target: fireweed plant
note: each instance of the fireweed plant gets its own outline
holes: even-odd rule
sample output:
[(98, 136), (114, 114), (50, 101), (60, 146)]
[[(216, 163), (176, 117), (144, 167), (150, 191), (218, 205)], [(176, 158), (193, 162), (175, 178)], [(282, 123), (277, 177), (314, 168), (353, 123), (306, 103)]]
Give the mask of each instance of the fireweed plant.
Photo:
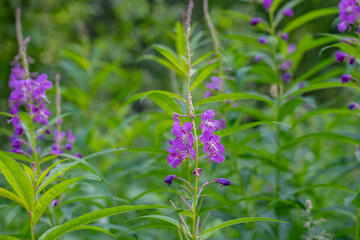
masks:
[[(337, 25), (338, 31), (342, 33), (349, 33), (346, 35), (330, 35), (339, 41), (339, 42), (324, 48), (325, 49), (334, 47), (339, 49), (335, 54), (335, 62), (339, 65), (345, 65), (345, 72), (341, 75), (340, 80), (344, 87), (354, 87), (359, 86), (360, 82), (359, 81), (360, 77), (358, 69), (360, 54), (360, 44), (359, 40), (360, 34), (360, 2), (356, 0), (341, 0), (338, 6), (339, 8), (339, 18), (340, 20)], [(355, 217), (356, 221), (355, 226), (355, 239), (360, 240), (360, 204), (359, 200), (360, 188), (360, 175), (358, 175), (359, 181), (357, 184), (357, 188), (352, 195), (345, 198), (344, 200), (346, 205), (351, 204), (355, 207)], [(359, 103), (355, 102), (350, 102), (348, 105), (348, 109), (352, 111), (359, 111), (360, 109)], [(355, 145), (357, 159), (359, 162), (360, 154), (359, 144)]]
[[(219, 65), (218, 60), (212, 63), (199, 70), (193, 69), (193, 66), (209, 57), (212, 53), (205, 55), (192, 64), (191, 57), (192, 53), (190, 40), (191, 28), (191, 17), (194, 4), (192, 0), (190, 0), (187, 11), (184, 27), (184, 32), (179, 25), (176, 31), (184, 33), (183, 42), (178, 43), (178, 45), (183, 44), (183, 49), (178, 48), (178, 52), (182, 60), (177, 57), (166, 47), (161, 47), (158, 45), (154, 48), (161, 53), (167, 60), (162, 60), (152, 57), (147, 57), (158, 62), (167, 67), (175, 67), (176, 71), (185, 78), (186, 86), (186, 105), (187, 115), (180, 112), (173, 112), (173, 120), (172, 133), (175, 135), (175, 139), (169, 141), (170, 147), (168, 150), (167, 162), (171, 167), (176, 168), (184, 165), (186, 171), (185, 178), (177, 175), (168, 175), (165, 179), (165, 183), (171, 185), (175, 181), (182, 183), (180, 186), (186, 193), (187, 197), (179, 196), (189, 210), (185, 213), (178, 211), (179, 218), (177, 228), (180, 239), (205, 239), (209, 237), (217, 230), (229, 226), (241, 223), (260, 221), (270, 221), (281, 222), (270, 218), (239, 218), (219, 224), (207, 230), (205, 224), (209, 216), (209, 214), (201, 221), (199, 214), (205, 195), (203, 195), (204, 189), (212, 183), (217, 183), (221, 186), (227, 186), (231, 185), (231, 181), (224, 178), (219, 178), (206, 181), (200, 184), (200, 179), (206, 176), (207, 170), (203, 167), (200, 168), (200, 164), (207, 166), (213, 163), (222, 164), (225, 160), (224, 154), (225, 148), (220, 142), (220, 137), (216, 135), (216, 131), (221, 127), (219, 121), (215, 120), (215, 114), (214, 110), (207, 110), (201, 113), (196, 113), (192, 98), (192, 91), (204, 81), (216, 68)], [(220, 86), (223, 80), (218, 76), (213, 76), (210, 83), (205, 86), (211, 90), (222, 90)], [(216, 38), (213, 38), (217, 58), (221, 63), (220, 45)], [(157, 91), (163, 95), (175, 97), (174, 93), (162, 91)], [(151, 98), (151, 92), (145, 95), (150, 97), (154, 102), (163, 107), (165, 106), (155, 99)], [(199, 72), (193, 82), (192, 80), (192, 74), (197, 71)], [(184, 217), (190, 217), (190, 224), (187, 223)], [(193, 185), (190, 183), (192, 174), (194, 181)], [(172, 206), (176, 209), (179, 208), (171, 201)], [(177, 105), (175, 101), (170, 101), (175, 105)], [(205, 15), (207, 10), (205, 4)], [(209, 15), (207, 20), (209, 24)], [(213, 31), (213, 37), (216, 37)]]
[[(106, 153), (126, 151), (130, 149), (121, 148), (105, 150), (85, 157), (80, 153), (71, 153), (75, 141), (75, 137), (71, 130), (62, 131), (63, 118), (69, 114), (61, 114), (60, 76), (56, 75), (55, 84), (47, 78), (46, 73), (38, 74), (29, 71), (29, 58), (26, 53), (26, 49), (30, 41), (30, 37), (23, 39), (20, 16), (20, 9), (16, 10), (16, 29), (19, 48), (19, 52), (12, 63), (9, 84), (11, 91), (9, 99), (10, 113), (2, 112), (0, 114), (9, 117), (9, 124), (13, 125), (14, 131), (11, 139), (11, 148), (9, 152), (0, 152), (0, 171), (14, 191), (0, 187), (0, 196), (15, 202), (27, 211), (29, 218), (29, 229), (20, 229), (20, 233), (9, 236), (0, 235), (0, 239), (57, 239), (67, 233), (79, 230), (93, 230), (116, 237), (115, 235), (100, 227), (86, 225), (101, 218), (132, 211), (159, 208), (169, 208), (161, 205), (126, 205), (98, 210), (70, 219), (64, 223), (55, 213), (54, 209), (61, 205), (61, 195), (65, 193), (70, 186), (81, 181), (98, 184), (97, 180), (102, 178), (99, 171), (85, 161)], [(95, 174), (72, 178), (65, 174), (80, 163), (88, 170)], [(51, 113), (48, 108), (50, 101), (46, 92), (56, 86), (56, 118), (50, 119)], [(152, 150), (133, 149), (130, 151), (149, 151), (153, 153), (163, 153)], [(46, 222), (46, 230), (43, 225), (38, 229), (37, 224)], [(27, 235), (24, 230), (28, 231)]]

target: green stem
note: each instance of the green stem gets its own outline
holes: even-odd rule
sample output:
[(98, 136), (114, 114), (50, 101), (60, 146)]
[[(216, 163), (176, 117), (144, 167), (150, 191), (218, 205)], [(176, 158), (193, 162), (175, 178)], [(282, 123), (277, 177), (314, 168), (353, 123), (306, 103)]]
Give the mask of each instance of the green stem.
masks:
[[(194, 193), (193, 212), (193, 239), (196, 240), (197, 238), (197, 231), (196, 227), (197, 215), (197, 208), (196, 210), (197, 205), (197, 201), (198, 185), (198, 177), (196, 173), (195, 176), (195, 186)], [(195, 172), (198, 173), (198, 140), (197, 136), (195, 122), (193, 118), (192, 120), (194, 133), (196, 152), (196, 160), (195, 158), (196, 163)]]
[(34, 231), (34, 229), (32, 221), (32, 213), (29, 213), (30, 219), (30, 228), (31, 240), (35, 240)]

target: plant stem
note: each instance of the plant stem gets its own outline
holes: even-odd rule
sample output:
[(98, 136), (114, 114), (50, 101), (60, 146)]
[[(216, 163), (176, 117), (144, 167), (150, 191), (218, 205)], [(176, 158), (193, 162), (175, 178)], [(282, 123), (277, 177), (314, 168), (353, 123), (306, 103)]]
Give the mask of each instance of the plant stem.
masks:
[(35, 240), (34, 233), (34, 229), (32, 225), (33, 225), (32, 220), (32, 213), (31, 212), (29, 213), (30, 219), (30, 228), (31, 240)]
[[(194, 194), (193, 213), (193, 239), (196, 240), (197, 238), (197, 229), (196, 225), (197, 217), (197, 208), (196, 210), (197, 204), (197, 200), (198, 182), (198, 177), (196, 173), (195, 176), (195, 185)], [(196, 164), (195, 171), (197, 174), (198, 170), (198, 140), (197, 136), (195, 122), (193, 118), (192, 120), (194, 133), (194, 137), (196, 149)]]

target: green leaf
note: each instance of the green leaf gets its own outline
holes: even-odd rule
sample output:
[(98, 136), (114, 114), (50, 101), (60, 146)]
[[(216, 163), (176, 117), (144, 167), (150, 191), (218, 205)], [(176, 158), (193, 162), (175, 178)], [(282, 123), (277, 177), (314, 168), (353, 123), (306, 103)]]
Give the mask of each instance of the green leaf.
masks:
[[(224, 12), (227, 14), (240, 18), (244, 20), (249, 23), (251, 22), (252, 17), (245, 14), (241, 13), (237, 11), (229, 11), (225, 10)], [(270, 31), (269, 26), (267, 26), (264, 22), (260, 22), (259, 24), (255, 26), (256, 29), (261, 30), (265, 32), (266, 32)]]
[(293, 85), (301, 81), (307, 80), (316, 74), (323, 70), (327, 67), (333, 64), (334, 64), (334, 60), (332, 58), (328, 58), (316, 64), (308, 70), (296, 78), (292, 83), (292, 85)]
[(348, 83), (344, 84), (340, 82), (325, 82), (321, 83), (318, 83), (312, 84), (306, 87), (290, 93), (287, 93), (287, 94), (283, 96), (283, 100), (287, 99), (288, 98), (292, 95), (296, 96), (297, 95), (304, 93), (313, 91), (318, 90), (326, 89), (331, 88), (340, 88), (338, 87), (352, 88), (357, 90), (360, 91), (360, 87), (355, 84), (351, 83)]
[(80, 226), (78, 227), (73, 229), (72, 231), (84, 230), (88, 230), (97, 231), (111, 236), (115, 238), (117, 238), (117, 236), (102, 228), (94, 226)]
[(109, 199), (112, 203), (115, 203), (113, 195), (111, 193), (104, 182), (94, 180), (90, 179), (86, 179), (82, 181), (82, 183), (86, 183), (97, 189), (99, 192), (103, 193), (105, 197)]
[(179, 56), (184, 56), (185, 54), (186, 47), (185, 31), (183, 25), (180, 23), (182, 22), (177, 21), (175, 24), (176, 34), (175, 38), (176, 42), (176, 46), (177, 52)]
[(0, 240), (21, 240), (18, 238), (10, 236), (0, 235)]
[(13, 193), (3, 188), (0, 188), (0, 196), (4, 197), (16, 202), (17, 203), (26, 209), (27, 209), (26, 207), (26, 203)]
[(47, 123), (49, 124), (47, 124), (41, 128), (36, 132), (36, 138), (43, 134), (44, 132), (52, 126), (56, 124), (57, 123), (59, 119), (64, 118), (66, 116), (71, 115), (68, 113), (66, 114), (62, 114), (54, 118)]
[(198, 106), (204, 104), (216, 102), (222, 102), (228, 100), (239, 100), (243, 99), (256, 100), (262, 101), (270, 105), (273, 105), (273, 102), (268, 98), (260, 95), (247, 93), (223, 93), (225, 94), (221, 94), (207, 98), (201, 100), (195, 103), (194, 106)]
[(14, 116), (12, 114), (5, 112), (1, 112), (0, 110), (0, 115), (6, 116), (11, 118)]
[(250, 217), (248, 218), (240, 218), (228, 221), (225, 222), (209, 229), (203, 232), (200, 236), (202, 236), (202, 239), (205, 239), (209, 237), (216, 231), (220, 229), (238, 224), (244, 223), (255, 222), (261, 222), (263, 221), (272, 222), (287, 223), (285, 222), (274, 219), (261, 217)]
[(232, 40), (236, 40), (246, 44), (253, 45), (258, 48), (261, 49), (268, 51), (270, 54), (271, 52), (271, 48), (269, 46), (262, 44), (259, 43), (258, 40), (252, 37), (241, 35), (225, 35), (225, 37)]
[(83, 177), (80, 177), (76, 178), (63, 181), (62, 182), (57, 184), (44, 193), (39, 199), (36, 204), (35, 207), (33, 214), (33, 227), (35, 227), (37, 223), (45, 211), (54, 199), (67, 190), (68, 187), (74, 183), (79, 181), (84, 178)]
[(12, 187), (21, 200), (22, 198), (26, 204), (25, 206), (27, 210), (33, 210), (35, 203), (35, 198), (32, 184), (30, 178), (26, 175), (24, 171), (18, 163), (4, 153), (0, 151), (0, 169), (8, 182)]
[(185, 73), (186, 73), (186, 69), (185, 71), (184, 67), (178, 58), (172, 51), (172, 50), (166, 47), (167, 46), (159, 45), (154, 45), (153, 47), (168, 60), (181, 71)]
[(170, 62), (160, 57), (155, 56), (151, 55), (145, 55), (141, 57), (137, 60), (140, 61), (145, 60), (149, 60), (154, 61), (158, 63), (166, 68), (175, 72), (179, 75), (181, 76), (185, 76), (185, 73), (180, 70), (174, 65)]
[(194, 90), (194, 89), (202, 83), (209, 75), (213, 73), (214, 70), (218, 67), (219, 63), (217, 62), (207, 66), (201, 70), (193, 83), (190, 88), (190, 91)]
[(72, 50), (68, 49), (67, 49), (62, 52), (63, 56), (67, 57), (67, 58), (71, 59), (81, 67), (84, 69), (89, 69), (91, 66), (90, 62), (84, 57), (84, 55), (78, 53)]
[(21, 154), (14, 153), (8, 152), (2, 152), (5, 154), (14, 159), (16, 159), (31, 163), (33, 162), (33, 160), (25, 155)]
[(156, 219), (164, 221), (169, 223), (179, 228), (180, 228), (180, 226), (177, 220), (173, 218), (168, 216), (158, 215), (145, 215), (147, 216), (143, 216), (135, 218), (134, 218), (128, 221), (132, 221), (134, 220), (148, 218), (152, 219)]
[(321, 9), (313, 11), (312, 11), (301, 16), (292, 21), (287, 25), (286, 25), (282, 31), (285, 32), (289, 33), (296, 29), (296, 28), (300, 27), (305, 24), (309, 22), (318, 18), (331, 15), (338, 14), (339, 10), (336, 8), (327, 8), (325, 9)]
[(340, 141), (357, 145), (360, 145), (360, 140), (355, 139), (351, 137), (335, 133), (331, 132), (321, 132), (317, 133), (313, 133), (302, 136), (290, 141), (286, 144), (281, 147), (280, 150), (284, 150), (302, 142), (309, 140), (320, 139), (325, 138), (323, 139), (329, 140)]
[(176, 101), (166, 95), (155, 93), (148, 95), (148, 99), (149, 97), (152, 101), (166, 112), (170, 114), (171, 115), (173, 115), (173, 113), (182, 113), (182, 111), (180, 107), (176, 102)]
[(266, 124), (272, 123), (272, 121), (257, 121), (259, 122), (254, 122), (240, 125), (240, 126), (231, 127), (227, 127), (227, 128), (222, 130), (216, 131), (216, 135), (220, 136), (221, 137), (229, 135), (240, 131), (244, 130), (261, 125)]
[(141, 205), (133, 206), (129, 205), (121, 206), (110, 208), (100, 210), (85, 214), (81, 216), (75, 218), (63, 224), (50, 229), (40, 236), (39, 240), (53, 240), (57, 239), (65, 234), (73, 231), (78, 230), (78, 227), (89, 223), (102, 218), (133, 211), (142, 210), (156, 209), (165, 208), (171, 208), (166, 206), (160, 205)]
[(214, 50), (210, 52), (197, 59), (193, 64), (192, 62), (192, 67), (196, 65), (204, 60), (209, 57), (213, 55), (216, 51)]
[(140, 93), (137, 94), (132, 96), (125, 101), (125, 102), (120, 105), (122, 106), (131, 103), (135, 101), (140, 100), (148, 96), (149, 95), (156, 93), (165, 95), (172, 98), (176, 98), (184, 102), (185, 102), (185, 99), (178, 95), (174, 93), (166, 91), (162, 91), (158, 90), (160, 91), (151, 91)]
[(360, 113), (357, 111), (353, 111), (345, 109), (320, 109), (311, 112), (297, 119), (292, 125), (293, 127), (306, 120), (314, 116), (325, 115), (332, 114), (351, 115), (355, 115), (360, 116)]

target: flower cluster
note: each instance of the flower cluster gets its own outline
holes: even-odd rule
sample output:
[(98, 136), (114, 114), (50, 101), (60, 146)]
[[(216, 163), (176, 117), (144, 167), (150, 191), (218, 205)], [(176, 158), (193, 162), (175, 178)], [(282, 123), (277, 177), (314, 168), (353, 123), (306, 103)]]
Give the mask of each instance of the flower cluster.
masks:
[[(172, 132), (176, 138), (169, 141), (170, 147), (168, 150), (169, 154), (167, 158), (168, 163), (175, 168), (180, 165), (186, 159), (192, 159), (192, 160), (196, 158), (196, 153), (193, 148), (194, 142), (194, 137), (192, 132), (193, 124), (190, 122), (185, 122), (182, 126), (177, 116), (174, 115), (174, 122)], [(202, 135), (199, 137), (199, 141), (205, 146), (203, 148), (205, 156), (201, 159), (208, 157), (211, 163), (214, 161), (220, 163), (224, 162), (224, 156), (222, 155), (224, 152), (224, 146), (220, 142), (220, 137), (215, 135), (214, 133), (219, 127), (219, 121), (213, 120), (215, 116), (215, 112), (212, 110), (208, 110), (202, 114), (200, 127), (202, 131)]]
[(52, 146), (52, 150), (51, 154), (56, 155), (62, 154), (64, 148), (67, 150), (72, 150), (74, 142), (75, 142), (75, 137), (70, 129), (66, 132), (61, 132), (57, 130), (55, 130), (54, 135), (54, 139), (55, 143)]
[(204, 95), (204, 98), (207, 98), (212, 96), (215, 91), (222, 91), (223, 89), (223, 80), (218, 77), (214, 76), (210, 79), (211, 82), (206, 84), (205, 86), (207, 89), (207, 90)]
[(168, 140), (171, 147), (167, 150), (170, 154), (167, 158), (168, 163), (175, 168), (180, 164), (180, 165), (185, 158), (194, 159), (196, 156), (195, 150), (193, 149), (194, 139), (192, 131), (193, 124), (190, 122), (185, 122), (182, 127), (178, 117), (174, 116), (174, 122), (172, 132), (176, 137), (174, 140)]
[(355, 27), (358, 27), (358, 32), (360, 32), (359, 23), (358, 18), (359, 20), (360, 14), (360, 7), (358, 4), (357, 0), (342, 0), (339, 4), (339, 12), (340, 20), (342, 20), (338, 23), (337, 27), (340, 32), (345, 32), (346, 30), (350, 30), (351, 28), (350, 26), (354, 24), (358, 26)]
[(45, 125), (48, 123), (48, 118), (51, 113), (45, 106), (45, 102), (49, 102), (46, 96), (46, 90), (51, 89), (53, 86), (52, 82), (47, 80), (47, 74), (42, 74), (33, 79), (28, 76), (25, 69), (21, 68), (19, 64), (17, 64), (12, 67), (9, 81), (9, 85), (11, 92), (9, 99), (9, 104), (11, 109), (10, 112), (13, 116), (10, 121), (14, 127), (14, 134), (11, 138), (12, 142), (12, 148), (11, 152), (19, 153), (23, 153), (22, 146), (22, 142), (19, 138), (23, 133), (24, 130), (20, 122), (20, 118), (18, 114), (20, 112), (20, 108), (24, 106), (26, 108), (34, 122)]

